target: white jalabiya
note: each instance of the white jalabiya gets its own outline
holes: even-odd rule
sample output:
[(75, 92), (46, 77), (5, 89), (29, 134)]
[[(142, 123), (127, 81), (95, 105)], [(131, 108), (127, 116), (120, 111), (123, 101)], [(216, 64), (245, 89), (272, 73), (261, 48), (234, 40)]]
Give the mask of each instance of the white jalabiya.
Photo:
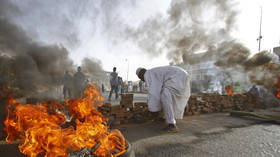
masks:
[(148, 107), (151, 112), (158, 112), (163, 108), (165, 116), (166, 122), (170, 124), (174, 124), (176, 123), (175, 119), (183, 119), (184, 110), (187, 104), (188, 100), (190, 96), (190, 76), (186, 71), (181, 68), (173, 66), (162, 66), (164, 67), (159, 67), (147, 70), (144, 76), (148, 92)]

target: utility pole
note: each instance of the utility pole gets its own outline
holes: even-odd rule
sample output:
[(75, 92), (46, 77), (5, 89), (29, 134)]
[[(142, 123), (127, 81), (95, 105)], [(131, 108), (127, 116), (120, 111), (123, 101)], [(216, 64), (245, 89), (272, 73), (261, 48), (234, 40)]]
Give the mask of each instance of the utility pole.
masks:
[(127, 59), (124, 60), (128, 62), (127, 69), (127, 82), (128, 84), (128, 80), (129, 68), (129, 60)]
[(261, 6), (261, 10), (260, 21), (260, 25), (259, 38), (258, 36), (257, 40), (259, 43), (258, 50), (260, 53), (261, 45), (261, 41), (262, 37), (261, 33), (262, 27), (262, 8)]

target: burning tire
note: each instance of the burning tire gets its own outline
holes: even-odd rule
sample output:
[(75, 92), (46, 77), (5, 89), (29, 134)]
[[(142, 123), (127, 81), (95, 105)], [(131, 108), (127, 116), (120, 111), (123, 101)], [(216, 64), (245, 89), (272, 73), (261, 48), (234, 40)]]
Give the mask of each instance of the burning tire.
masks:
[(120, 157), (135, 157), (135, 153), (133, 149), (132, 148), (131, 144), (127, 141), (126, 142), (127, 147), (126, 145), (127, 148), (125, 153), (119, 156)]

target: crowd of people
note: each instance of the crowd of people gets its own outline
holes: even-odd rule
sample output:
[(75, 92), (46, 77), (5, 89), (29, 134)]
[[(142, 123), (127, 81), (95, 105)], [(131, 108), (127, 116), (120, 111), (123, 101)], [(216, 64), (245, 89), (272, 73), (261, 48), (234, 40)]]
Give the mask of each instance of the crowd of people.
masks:
[[(68, 72), (70, 71), (66, 71), (63, 80), (63, 91), (64, 99), (71, 98), (75, 98), (82, 97), (83, 95), (84, 89), (86, 88), (88, 80), (87, 80), (85, 75), (84, 75), (80, 66), (79, 68), (78, 66), (77, 71), (73, 76)], [(109, 95), (108, 99), (110, 102), (113, 93), (115, 93), (115, 97), (116, 101), (119, 97), (119, 94), (124, 92), (125, 90), (125, 86), (123, 82), (122, 77), (118, 76), (118, 74), (116, 71), (116, 67), (114, 67), (113, 70), (114, 71), (110, 73), (110, 86), (111, 86)], [(105, 91), (105, 87), (103, 83), (101, 85), (101, 90), (103, 94)]]

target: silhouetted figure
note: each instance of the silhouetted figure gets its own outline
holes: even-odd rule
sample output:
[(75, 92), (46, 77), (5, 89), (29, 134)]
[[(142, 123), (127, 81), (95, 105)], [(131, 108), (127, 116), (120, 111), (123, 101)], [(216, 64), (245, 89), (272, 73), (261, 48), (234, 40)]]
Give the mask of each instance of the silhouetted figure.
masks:
[(123, 93), (123, 82), (122, 77), (118, 77), (118, 93), (121, 93), (119, 94)]
[(113, 72), (111, 72), (110, 77), (110, 82), (111, 88), (108, 100), (111, 101), (111, 97), (114, 90), (115, 93), (115, 98), (117, 101), (118, 97), (118, 74), (116, 72), (116, 67), (114, 67), (113, 70)]
[(74, 95), (76, 98), (81, 97), (83, 96), (83, 92), (85, 88), (86, 84), (86, 79), (85, 75), (81, 72), (81, 67), (79, 67), (78, 66), (77, 71), (74, 76), (73, 81)]
[(101, 89), (102, 89), (102, 93), (106, 92), (105, 91), (105, 88), (103, 83)]
[(140, 80), (139, 83), (139, 90), (142, 94), (143, 88), (143, 81)]
[(66, 71), (63, 79), (63, 85), (64, 83), (63, 89), (64, 99), (69, 98), (73, 97), (72, 96), (73, 83), (73, 79), (72, 75), (69, 74), (69, 71)]

